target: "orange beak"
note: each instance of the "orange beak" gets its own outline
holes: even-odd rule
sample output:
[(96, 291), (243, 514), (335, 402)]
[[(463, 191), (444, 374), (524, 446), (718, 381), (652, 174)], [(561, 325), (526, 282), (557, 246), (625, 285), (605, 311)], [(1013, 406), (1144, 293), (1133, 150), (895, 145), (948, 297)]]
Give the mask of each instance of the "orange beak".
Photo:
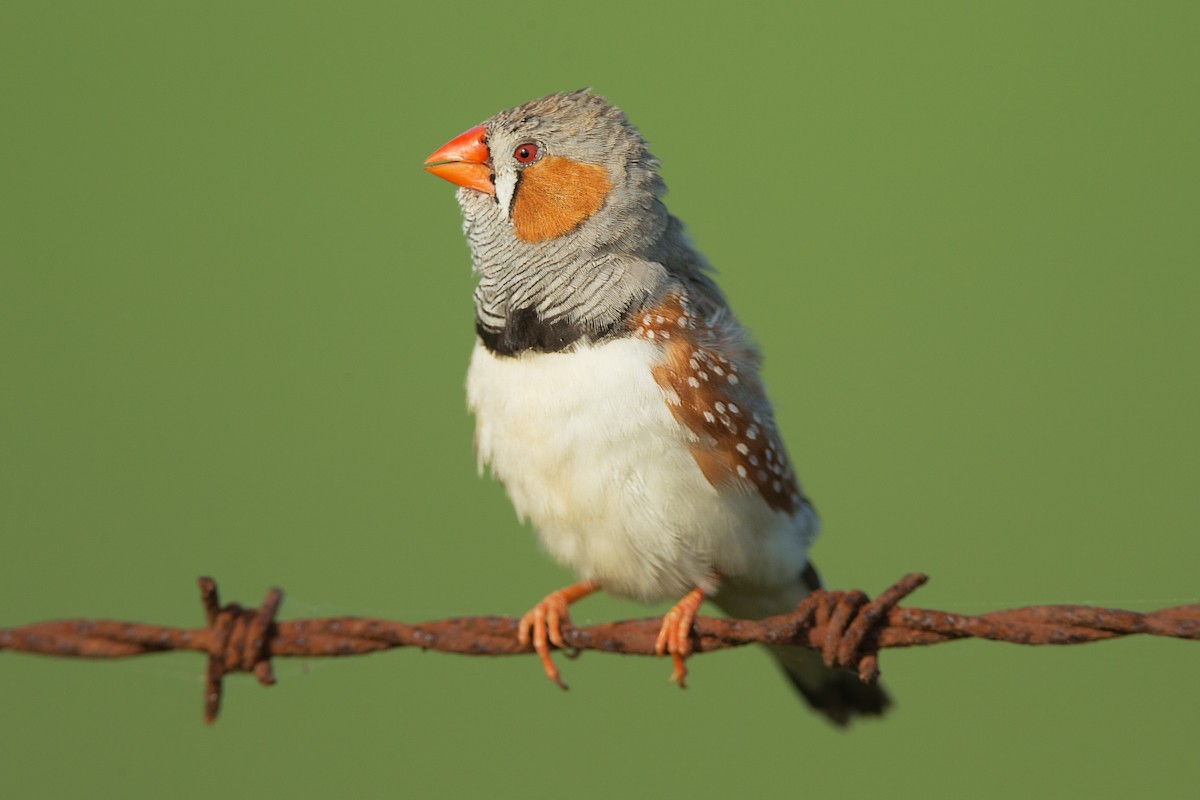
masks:
[(485, 127), (481, 125), (466, 131), (448, 142), (432, 154), (424, 163), (425, 170), (456, 185), (494, 195), (495, 191), (490, 164), (490, 153), (485, 142)]

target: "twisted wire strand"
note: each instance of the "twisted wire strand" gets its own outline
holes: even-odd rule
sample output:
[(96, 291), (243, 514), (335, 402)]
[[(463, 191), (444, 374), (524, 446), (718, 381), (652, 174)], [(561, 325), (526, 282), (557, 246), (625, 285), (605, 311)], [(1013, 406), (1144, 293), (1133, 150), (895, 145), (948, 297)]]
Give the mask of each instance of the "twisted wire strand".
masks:
[[(204, 719), (211, 724), (219, 714), (224, 676), (238, 672), (252, 673), (264, 687), (275, 684), (271, 658), (361, 655), (405, 646), (466, 655), (503, 656), (534, 652), (517, 641), (517, 617), (491, 616), (460, 617), (414, 624), (362, 617), (336, 617), (276, 621), (284, 593), (270, 588), (260, 606), (249, 609), (234, 602), (221, 606), (216, 582), (208, 577), (198, 579), (207, 626), (193, 629), (104, 620), (72, 619), (0, 629), (0, 649), (59, 657), (118, 658), (181, 650), (206, 653)], [(1138, 634), (1200, 641), (1200, 604), (1182, 605), (1146, 613), (1077, 605), (1036, 606), (971, 615), (904, 607), (897, 604), (928, 580), (922, 573), (907, 574), (873, 600), (861, 591), (816, 590), (789, 613), (757, 620), (698, 617), (692, 630), (694, 654), (757, 643), (802, 646), (820, 651), (827, 665), (854, 670), (865, 683), (879, 678), (879, 649), (918, 646), (971, 638), (1031, 645), (1079, 644)], [(660, 619), (640, 619), (564, 628), (564, 642), (572, 654), (587, 650), (634, 655), (654, 655)]]

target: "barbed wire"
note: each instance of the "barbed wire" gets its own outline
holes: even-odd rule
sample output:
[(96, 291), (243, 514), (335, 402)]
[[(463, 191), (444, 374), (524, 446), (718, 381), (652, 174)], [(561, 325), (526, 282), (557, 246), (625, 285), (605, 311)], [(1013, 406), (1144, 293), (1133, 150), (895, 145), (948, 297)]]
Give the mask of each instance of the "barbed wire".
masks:
[[(73, 619), (0, 629), (0, 649), (51, 656), (108, 659), (182, 650), (206, 653), (204, 720), (211, 724), (219, 713), (225, 674), (251, 672), (264, 687), (275, 683), (271, 658), (361, 655), (405, 646), (466, 655), (500, 656), (533, 653), (533, 647), (517, 642), (517, 617), (469, 616), (413, 624), (352, 616), (275, 621), (284, 593), (272, 587), (258, 608), (220, 604), (217, 584), (210, 578), (198, 579), (207, 626), (193, 629), (106, 620)], [(872, 601), (861, 591), (816, 590), (789, 613), (758, 620), (697, 617), (692, 632), (694, 654), (753, 644), (794, 645), (822, 651), (826, 665), (854, 670), (865, 683), (879, 679), (878, 651), (884, 648), (922, 646), (972, 637), (1028, 645), (1078, 644), (1137, 634), (1200, 640), (1200, 604), (1182, 605), (1146, 613), (1076, 605), (1043, 605), (973, 615), (900, 607), (897, 603), (927, 581), (927, 575), (907, 574)], [(563, 628), (563, 639), (572, 655), (586, 650), (633, 655), (654, 655), (661, 620), (641, 619)]]

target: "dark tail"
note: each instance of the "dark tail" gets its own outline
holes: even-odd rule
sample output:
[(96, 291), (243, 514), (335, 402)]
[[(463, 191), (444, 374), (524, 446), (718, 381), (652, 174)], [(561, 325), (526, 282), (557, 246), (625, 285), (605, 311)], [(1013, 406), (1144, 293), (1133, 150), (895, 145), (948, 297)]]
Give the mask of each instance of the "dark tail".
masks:
[(799, 693), (812, 708), (822, 714), (838, 727), (845, 727), (856, 717), (879, 717), (891, 706), (891, 698), (879, 684), (865, 684), (851, 671), (825, 667), (820, 653), (800, 647), (771, 647), (770, 649)]
[[(826, 667), (820, 653), (804, 648), (773, 648), (772, 652), (799, 693), (813, 709), (821, 713), (837, 726), (846, 727), (856, 717), (881, 717), (893, 702), (881, 685), (863, 683), (853, 671)], [(807, 593), (822, 586), (822, 581), (811, 561), (799, 577)]]
[[(799, 693), (809, 705), (839, 727), (845, 727), (857, 717), (881, 717), (892, 703), (888, 693), (879, 685), (862, 683), (853, 671), (825, 667), (821, 653), (802, 647), (768, 646), (770, 650)], [(819, 575), (810, 563), (804, 570), (796, 583), (768, 594), (739, 591), (733, 586), (722, 586), (721, 593), (714, 599), (731, 615), (737, 617), (765, 616), (789, 611), (809, 592), (821, 586)]]

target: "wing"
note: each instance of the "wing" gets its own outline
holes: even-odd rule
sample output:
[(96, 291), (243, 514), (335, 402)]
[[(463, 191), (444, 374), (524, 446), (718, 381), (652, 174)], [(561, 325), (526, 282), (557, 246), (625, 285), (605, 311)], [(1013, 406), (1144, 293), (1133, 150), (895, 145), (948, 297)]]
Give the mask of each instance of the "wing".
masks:
[(634, 316), (631, 321), (633, 336), (655, 342), (663, 351), (663, 360), (652, 372), (673, 415), (695, 438), (691, 453), (708, 482), (718, 488), (731, 486), (758, 493), (770, 508), (794, 515), (806, 502), (776, 430), (771, 409), (758, 376), (758, 356), (734, 318), (723, 308), (704, 314), (695, 309), (684, 288), (670, 291), (658, 304)]

